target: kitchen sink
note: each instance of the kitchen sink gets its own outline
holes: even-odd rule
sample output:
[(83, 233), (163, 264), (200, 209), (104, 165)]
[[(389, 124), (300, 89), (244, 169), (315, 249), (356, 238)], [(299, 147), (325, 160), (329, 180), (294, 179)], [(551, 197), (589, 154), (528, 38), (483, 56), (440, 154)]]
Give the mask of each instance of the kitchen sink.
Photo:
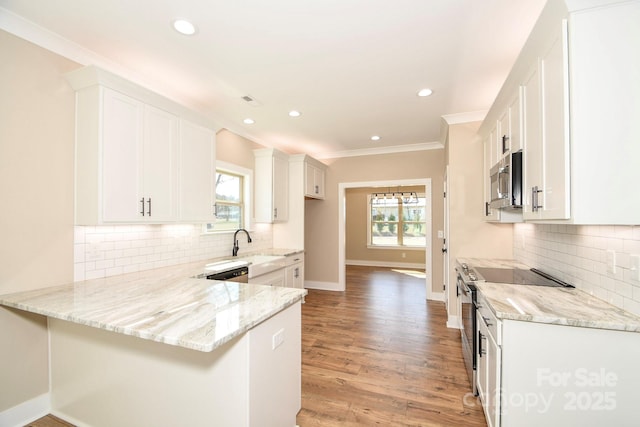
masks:
[(239, 256), (237, 261), (244, 261), (248, 262), (249, 274), (248, 272), (249, 279), (274, 271), (286, 267), (285, 261), (286, 257), (282, 256), (268, 255), (250, 255), (248, 256)]

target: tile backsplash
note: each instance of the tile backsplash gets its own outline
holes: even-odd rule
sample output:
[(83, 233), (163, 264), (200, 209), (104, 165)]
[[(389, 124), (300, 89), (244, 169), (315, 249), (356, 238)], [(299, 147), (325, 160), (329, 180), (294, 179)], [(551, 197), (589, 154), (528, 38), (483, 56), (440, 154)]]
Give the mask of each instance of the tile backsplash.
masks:
[[(210, 234), (203, 234), (201, 224), (173, 224), (169, 225), (129, 225), (107, 226), (74, 226), (74, 280), (78, 281), (104, 277), (208, 259), (230, 256), (233, 244), (233, 232)], [(252, 243), (248, 245), (245, 234), (239, 236), (240, 253), (272, 248), (272, 227), (268, 224), (254, 224), (254, 229), (251, 233)]]
[[(627, 311), (640, 315), (640, 281), (632, 279), (633, 255), (640, 255), (640, 226), (613, 226), (597, 225), (593, 226), (530, 224), (514, 225), (514, 258), (532, 267), (536, 267), (572, 284), (578, 288)], [(610, 267), (612, 254), (615, 254), (615, 272)]]

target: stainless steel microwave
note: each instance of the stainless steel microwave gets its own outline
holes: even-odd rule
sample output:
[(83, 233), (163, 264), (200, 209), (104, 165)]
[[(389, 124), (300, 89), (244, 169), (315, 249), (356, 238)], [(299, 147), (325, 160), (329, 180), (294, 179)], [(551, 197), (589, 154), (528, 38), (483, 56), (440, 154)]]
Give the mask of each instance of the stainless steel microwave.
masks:
[(491, 195), (490, 207), (500, 209), (522, 209), (522, 187), (523, 183), (522, 170), (522, 150), (514, 153), (509, 154), (498, 162), (490, 171)]

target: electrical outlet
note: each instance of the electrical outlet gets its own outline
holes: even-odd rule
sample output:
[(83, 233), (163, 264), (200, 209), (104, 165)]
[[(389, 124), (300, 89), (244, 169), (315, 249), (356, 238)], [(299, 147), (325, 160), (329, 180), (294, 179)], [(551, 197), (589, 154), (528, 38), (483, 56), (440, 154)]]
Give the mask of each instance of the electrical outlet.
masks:
[(404, 252), (402, 252), (401, 256), (402, 258), (406, 258), (406, 253)]
[(284, 329), (280, 329), (279, 331), (275, 333), (272, 337), (272, 350), (274, 350), (278, 347), (283, 344), (284, 340)]
[(631, 255), (630, 258), (630, 270), (631, 274), (630, 275), (632, 280), (639, 281), (640, 281), (640, 255)]

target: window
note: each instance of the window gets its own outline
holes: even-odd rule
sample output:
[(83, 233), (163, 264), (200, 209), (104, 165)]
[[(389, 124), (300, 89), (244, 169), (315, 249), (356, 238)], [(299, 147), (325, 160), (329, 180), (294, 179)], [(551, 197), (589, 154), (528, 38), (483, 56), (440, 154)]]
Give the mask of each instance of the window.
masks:
[(399, 196), (383, 198), (368, 196), (368, 203), (369, 209), (368, 221), (369, 247), (426, 247), (425, 220), (426, 199), (423, 193), (410, 200)]
[(216, 222), (205, 225), (205, 232), (217, 232), (234, 231), (240, 228), (249, 228), (250, 226), (248, 217), (250, 194), (251, 171), (232, 164), (228, 164), (224, 162), (218, 162), (216, 170), (215, 209)]

